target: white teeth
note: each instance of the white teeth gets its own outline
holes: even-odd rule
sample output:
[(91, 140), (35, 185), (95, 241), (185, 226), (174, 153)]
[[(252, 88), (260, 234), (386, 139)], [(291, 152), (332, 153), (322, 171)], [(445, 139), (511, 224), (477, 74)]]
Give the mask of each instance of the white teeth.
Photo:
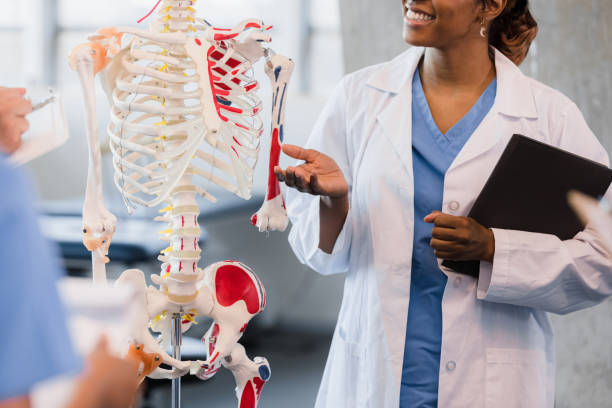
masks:
[(432, 20), (435, 18), (433, 17), (423, 13), (417, 12), (415, 12), (409, 9), (407, 12), (407, 18), (413, 20), (427, 21)]

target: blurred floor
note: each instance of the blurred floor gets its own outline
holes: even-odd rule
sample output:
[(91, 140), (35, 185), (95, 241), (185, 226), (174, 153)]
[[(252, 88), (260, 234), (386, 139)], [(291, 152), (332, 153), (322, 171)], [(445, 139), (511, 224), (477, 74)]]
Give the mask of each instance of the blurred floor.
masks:
[[(264, 386), (259, 404), (259, 408), (279, 408), (283, 407), (300, 408), (313, 408), (331, 340), (331, 335), (305, 333), (283, 329), (261, 331), (256, 343), (250, 341), (244, 344), (251, 359), (255, 356), (265, 356), (271, 365), (272, 375), (270, 381)], [(204, 382), (192, 376), (185, 377), (182, 381), (182, 408), (204, 408), (233, 407), (237, 406), (237, 400), (234, 393), (235, 383), (230, 371), (222, 369), (211, 380)], [(154, 384), (149, 385), (148, 399), (141, 404), (141, 408), (165, 408), (171, 406), (170, 381), (155, 380)]]

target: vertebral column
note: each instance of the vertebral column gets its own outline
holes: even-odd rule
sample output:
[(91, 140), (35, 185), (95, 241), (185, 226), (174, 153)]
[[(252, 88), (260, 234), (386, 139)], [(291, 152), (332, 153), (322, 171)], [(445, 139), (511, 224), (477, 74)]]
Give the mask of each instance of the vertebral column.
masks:
[(181, 179), (173, 191), (171, 198), (171, 205), (169, 213), (172, 225), (171, 232), (171, 245), (166, 250), (162, 273), (164, 284), (168, 290), (167, 294), (170, 301), (179, 304), (187, 304), (192, 302), (197, 294), (196, 283), (199, 279), (201, 272), (198, 266), (201, 250), (198, 244), (201, 231), (197, 221), (199, 210), (196, 201), (196, 192), (191, 180), (192, 176), (186, 174)]

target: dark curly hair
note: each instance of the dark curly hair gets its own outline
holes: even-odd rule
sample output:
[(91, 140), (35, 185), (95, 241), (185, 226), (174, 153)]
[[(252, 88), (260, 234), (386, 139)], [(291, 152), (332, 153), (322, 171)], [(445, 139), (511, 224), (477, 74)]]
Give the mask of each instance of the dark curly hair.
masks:
[[(496, 48), (504, 54), (517, 65), (520, 65), (526, 57), (529, 50), (530, 45), (537, 35), (538, 29), (537, 23), (529, 10), (528, 0), (508, 0), (506, 6), (500, 15), (493, 20), (490, 26), (488, 36), (489, 44)], [(480, 0), (484, 11), (493, 0)]]

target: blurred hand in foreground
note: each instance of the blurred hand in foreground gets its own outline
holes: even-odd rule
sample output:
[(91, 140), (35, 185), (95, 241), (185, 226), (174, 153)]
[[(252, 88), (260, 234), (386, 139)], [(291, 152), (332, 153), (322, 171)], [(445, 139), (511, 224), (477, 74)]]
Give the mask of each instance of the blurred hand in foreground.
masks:
[(25, 93), (25, 89), (21, 88), (8, 88), (0, 87), (0, 151), (10, 154), (20, 147), (22, 135), (29, 129), (29, 123), (25, 116), (32, 111), (32, 105), (30, 101), (24, 97)]

